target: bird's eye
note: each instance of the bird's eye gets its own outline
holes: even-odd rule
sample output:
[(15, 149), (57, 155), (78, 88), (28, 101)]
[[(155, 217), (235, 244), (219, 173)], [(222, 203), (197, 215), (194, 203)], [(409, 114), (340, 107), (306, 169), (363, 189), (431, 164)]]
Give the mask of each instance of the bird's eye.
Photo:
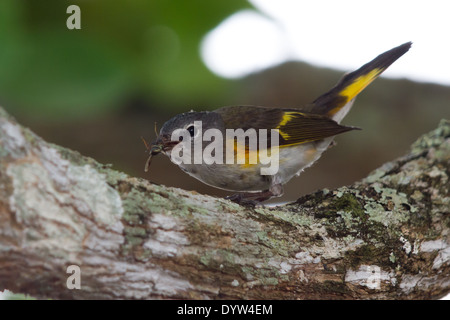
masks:
[(192, 125), (187, 128), (187, 129), (191, 136), (192, 137), (194, 136), (195, 130), (194, 126)]
[(180, 136), (179, 139), (180, 142), (183, 141), (183, 136)]

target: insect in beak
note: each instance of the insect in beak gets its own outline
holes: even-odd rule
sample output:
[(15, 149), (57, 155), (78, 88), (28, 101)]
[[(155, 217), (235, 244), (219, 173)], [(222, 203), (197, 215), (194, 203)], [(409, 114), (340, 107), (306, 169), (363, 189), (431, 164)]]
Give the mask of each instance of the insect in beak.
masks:
[(162, 152), (164, 147), (162, 143), (153, 143), (150, 147), (146, 140), (142, 137), (141, 138), (147, 150), (150, 154), (145, 164), (144, 171), (148, 173), (148, 169), (151, 163), (152, 157)]
[(143, 137), (141, 137), (142, 141), (143, 141), (146, 148), (150, 155), (149, 156), (145, 164), (144, 171), (147, 172), (151, 163), (152, 157), (159, 154), (159, 153), (164, 152), (170, 150), (181, 141), (164, 141), (164, 139), (159, 139), (150, 145), (147, 142)]
[(157, 145), (152, 145), (152, 146), (149, 151), (150, 154), (145, 164), (144, 171), (147, 172), (151, 163), (152, 157), (162, 152), (163, 148), (163, 145), (161, 144), (155, 144)]

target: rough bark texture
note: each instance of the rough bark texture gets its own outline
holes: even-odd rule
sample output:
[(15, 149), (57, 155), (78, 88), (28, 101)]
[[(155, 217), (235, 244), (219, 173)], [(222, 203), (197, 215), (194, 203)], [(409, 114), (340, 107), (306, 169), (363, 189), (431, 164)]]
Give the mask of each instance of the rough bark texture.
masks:
[[(4, 110), (0, 110), (0, 290), (7, 289), (41, 298), (110, 298), (277, 299), (417, 299), (439, 298), (450, 291), (449, 189), (450, 161), (450, 122), (443, 120), (437, 129), (423, 136), (412, 146), (410, 154), (382, 166), (361, 182), (334, 190), (324, 190), (303, 197), (293, 203), (273, 208), (245, 208), (225, 200), (154, 184), (116, 171), (76, 152), (48, 143), (14, 121)], [(78, 265), (81, 269), (81, 289), (67, 289), (68, 265)]]

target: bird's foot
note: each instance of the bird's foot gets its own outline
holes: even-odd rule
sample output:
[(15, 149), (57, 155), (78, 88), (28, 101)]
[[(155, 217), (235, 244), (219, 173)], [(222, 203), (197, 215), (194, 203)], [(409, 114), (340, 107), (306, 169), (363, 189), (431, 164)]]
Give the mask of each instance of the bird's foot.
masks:
[(252, 207), (263, 206), (262, 202), (263, 202), (272, 198), (280, 196), (283, 194), (281, 185), (276, 185), (267, 190), (259, 192), (251, 192), (237, 193), (233, 195), (225, 197), (225, 199), (232, 201), (240, 205), (248, 207)]
[(250, 207), (254, 208), (262, 205), (261, 202), (254, 199), (253, 200), (251, 196), (248, 195), (254, 195), (251, 193), (237, 193), (230, 196), (225, 197), (226, 200), (229, 200), (245, 207)]

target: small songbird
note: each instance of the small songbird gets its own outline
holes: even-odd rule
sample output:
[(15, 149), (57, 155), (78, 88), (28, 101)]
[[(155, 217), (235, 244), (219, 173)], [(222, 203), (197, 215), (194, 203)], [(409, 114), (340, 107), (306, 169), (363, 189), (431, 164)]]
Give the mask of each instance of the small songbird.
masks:
[[(184, 171), (204, 183), (214, 187), (238, 193), (227, 198), (239, 203), (258, 203), (283, 194), (283, 185), (313, 164), (332, 143), (335, 135), (359, 128), (340, 125), (341, 121), (351, 108), (357, 95), (394, 62), (410, 49), (412, 42), (407, 42), (380, 55), (357, 70), (347, 74), (330, 90), (302, 108), (276, 108), (256, 106), (230, 106), (211, 111), (196, 112), (192, 111), (177, 115), (163, 125), (156, 140), (147, 148), (150, 154), (144, 168), (147, 172), (152, 157), (160, 153), (166, 154)], [(267, 169), (270, 164), (274, 170), (263, 173), (263, 168)], [(268, 159), (274, 162), (269, 164)]]

